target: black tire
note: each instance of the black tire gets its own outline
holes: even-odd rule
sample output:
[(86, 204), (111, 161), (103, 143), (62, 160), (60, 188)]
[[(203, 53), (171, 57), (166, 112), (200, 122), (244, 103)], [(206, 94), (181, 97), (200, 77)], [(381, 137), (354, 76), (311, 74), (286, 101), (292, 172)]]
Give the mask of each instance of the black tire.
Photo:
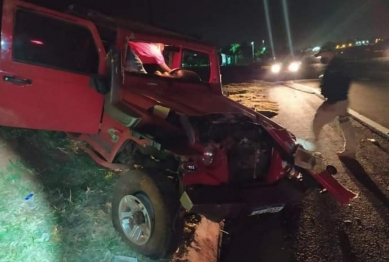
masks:
[[(150, 258), (155, 259), (165, 258), (171, 255), (177, 248), (182, 236), (183, 224), (183, 219), (180, 215), (180, 205), (178, 192), (173, 183), (164, 175), (157, 171), (133, 170), (129, 170), (122, 173), (120, 178), (117, 182), (114, 191), (112, 205), (112, 219), (114, 227), (125, 242), (135, 251)], [(119, 205), (122, 198), (127, 195), (143, 196), (139, 198), (148, 211), (153, 214), (150, 240), (143, 245), (138, 245), (128, 239), (122, 229), (119, 217)]]

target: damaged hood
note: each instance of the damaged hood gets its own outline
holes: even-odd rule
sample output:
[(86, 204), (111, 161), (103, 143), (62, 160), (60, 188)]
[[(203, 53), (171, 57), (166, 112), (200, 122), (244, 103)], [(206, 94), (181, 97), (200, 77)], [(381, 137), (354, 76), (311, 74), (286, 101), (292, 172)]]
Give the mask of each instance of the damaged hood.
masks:
[(238, 103), (220, 94), (213, 93), (203, 88), (195, 88), (190, 90), (186, 89), (174, 89), (167, 88), (162, 90), (157, 88), (131, 88), (124, 98), (126, 102), (146, 110), (152, 109), (156, 106), (161, 106), (170, 109), (174, 112), (188, 116), (202, 116), (216, 114), (222, 114), (226, 115), (231, 114), (241, 114), (249, 118), (254, 122), (260, 123), (267, 129), (275, 129), (282, 130), (283, 128), (265, 116)]
[[(288, 152), (293, 148), (295, 137), (284, 128), (263, 115), (240, 104), (220, 94), (216, 94), (204, 89), (191, 90), (179, 89), (168, 89), (163, 90), (155, 88), (133, 88), (129, 90), (122, 99), (131, 105), (152, 112), (158, 107), (162, 107), (181, 115), (184, 115), (190, 118), (194, 118), (213, 115), (223, 115), (230, 119), (240, 115), (247, 117), (254, 123), (260, 124), (274, 139), (280, 145)], [(164, 110), (157, 110), (161, 117), (165, 118), (169, 114)]]
[(190, 116), (198, 116), (211, 114), (228, 113), (241, 113), (253, 119), (255, 119), (257, 113), (226, 97), (221, 94), (215, 94), (211, 92), (201, 92), (171, 93), (165, 92), (163, 93), (151, 92), (147, 90), (134, 90), (133, 95), (142, 100), (143, 104), (146, 103), (148, 108), (154, 107), (156, 105), (164, 106), (177, 112)]

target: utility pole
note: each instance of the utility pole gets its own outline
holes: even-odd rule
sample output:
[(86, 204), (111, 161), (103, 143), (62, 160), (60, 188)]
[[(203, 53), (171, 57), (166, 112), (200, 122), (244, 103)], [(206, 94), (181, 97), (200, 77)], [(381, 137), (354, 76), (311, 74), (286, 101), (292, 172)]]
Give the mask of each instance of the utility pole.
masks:
[(255, 60), (255, 52), (254, 43), (255, 45), (254, 41), (251, 42), (252, 50), (252, 55), (253, 63)]

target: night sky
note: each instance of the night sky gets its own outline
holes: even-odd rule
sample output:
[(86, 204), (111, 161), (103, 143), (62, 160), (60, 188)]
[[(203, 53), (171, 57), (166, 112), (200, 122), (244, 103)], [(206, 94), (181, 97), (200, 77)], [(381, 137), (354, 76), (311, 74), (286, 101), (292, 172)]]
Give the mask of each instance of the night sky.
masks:
[[(163, 1), (159, 0), (128, 0), (124, 1), (112, 0), (107, 1), (95, 0), (63, 0), (59, 1), (49, 0), (30, 0), (30, 2), (45, 3), (51, 7), (60, 9), (72, 3), (80, 3), (105, 12), (127, 17), (131, 19), (146, 22), (151, 22), (155, 25), (184, 33), (197, 35), (208, 42), (220, 46), (236, 42), (251, 41), (260, 42), (263, 38), (268, 44), (268, 35), (263, 4), (263, 0), (170, 0)], [(288, 0), (290, 22), (292, 33), (293, 46), (300, 48), (320, 44), (329, 40), (341, 40), (351, 38), (367, 38), (379, 36), (389, 36), (389, 0)], [(268, 0), (270, 8), (273, 36), (277, 48), (282, 48), (287, 42), (283, 12), (281, 0)]]

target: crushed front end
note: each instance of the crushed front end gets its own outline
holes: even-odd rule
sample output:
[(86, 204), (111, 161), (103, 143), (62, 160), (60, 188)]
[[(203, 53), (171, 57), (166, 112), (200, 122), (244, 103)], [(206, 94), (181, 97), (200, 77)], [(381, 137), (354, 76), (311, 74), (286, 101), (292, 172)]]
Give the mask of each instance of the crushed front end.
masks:
[(298, 201), (313, 187), (324, 187), (342, 204), (347, 204), (355, 195), (340, 185), (332, 175), (317, 155), (308, 152), (295, 142), (295, 137), (286, 130), (274, 124), (270, 121), (261, 123), (241, 115), (208, 115), (210, 116), (188, 118), (185, 131), (192, 136), (193, 146), (197, 148), (200, 154), (190, 157), (182, 164), (183, 180), (185, 191), (181, 198), (182, 205), (189, 211), (203, 214), (214, 220), (218, 220), (230, 216), (266, 213), (280, 211), (286, 204)]

